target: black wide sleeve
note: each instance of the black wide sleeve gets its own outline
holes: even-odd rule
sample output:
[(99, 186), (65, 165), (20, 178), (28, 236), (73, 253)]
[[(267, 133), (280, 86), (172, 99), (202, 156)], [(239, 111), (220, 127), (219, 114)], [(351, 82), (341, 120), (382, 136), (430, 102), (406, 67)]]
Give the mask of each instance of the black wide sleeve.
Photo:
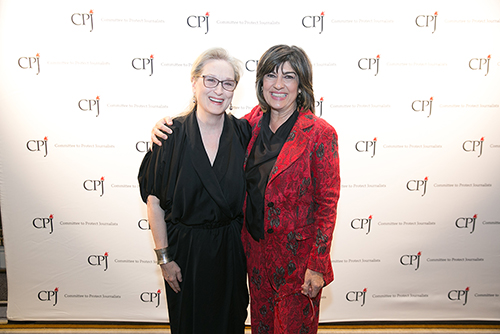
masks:
[(182, 127), (174, 118), (174, 123), (171, 128), (173, 132), (166, 140), (162, 140), (162, 147), (154, 144), (152, 150), (147, 153), (144, 158), (139, 169), (138, 178), (141, 196), (143, 201), (147, 204), (147, 199), (149, 195), (154, 195), (160, 200), (160, 204), (164, 210), (167, 210), (172, 196), (172, 190), (175, 185), (178, 166), (180, 162), (174, 151), (181, 149), (182, 143), (180, 139), (183, 135)]

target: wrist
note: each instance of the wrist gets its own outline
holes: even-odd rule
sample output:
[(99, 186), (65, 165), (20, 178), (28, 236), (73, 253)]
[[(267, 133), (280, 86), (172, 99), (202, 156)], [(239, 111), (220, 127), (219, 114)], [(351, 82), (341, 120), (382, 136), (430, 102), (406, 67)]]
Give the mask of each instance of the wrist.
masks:
[(173, 261), (173, 259), (169, 251), (168, 247), (164, 247), (164, 248), (154, 250), (156, 255), (158, 265), (166, 264), (172, 261)]

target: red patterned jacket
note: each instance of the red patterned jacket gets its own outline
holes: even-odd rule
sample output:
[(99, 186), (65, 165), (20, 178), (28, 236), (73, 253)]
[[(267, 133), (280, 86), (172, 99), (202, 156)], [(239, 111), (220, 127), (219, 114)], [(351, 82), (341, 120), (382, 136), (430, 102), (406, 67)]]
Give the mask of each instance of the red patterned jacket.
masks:
[[(271, 172), (265, 194), (265, 206), (264, 221), (265, 240), (261, 240), (266, 246), (259, 270), (264, 269), (279, 295), (289, 294), (299, 290), (304, 280), (304, 275), (307, 268), (322, 273), (326, 285), (333, 281), (333, 271), (330, 257), (330, 253), (340, 188), (339, 165), (337, 135), (333, 127), (309, 111), (301, 112), (284, 145)], [(252, 137), (247, 149), (247, 157), (261, 129), (262, 112), (258, 105), (245, 117), (252, 125)], [(243, 238), (248, 258), (253, 256), (249, 242), (245, 243), (245, 239), (251, 238), (247, 230), (243, 227)], [(250, 277), (252, 268), (248, 268)]]

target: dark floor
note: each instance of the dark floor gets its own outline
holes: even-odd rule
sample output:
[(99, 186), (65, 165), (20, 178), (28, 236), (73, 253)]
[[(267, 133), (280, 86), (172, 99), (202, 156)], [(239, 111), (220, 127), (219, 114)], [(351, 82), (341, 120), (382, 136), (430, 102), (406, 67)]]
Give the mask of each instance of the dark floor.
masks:
[(0, 324), (8, 322), (7, 321), (6, 311), (7, 305), (7, 282), (6, 273), (5, 269), (0, 268)]
[(0, 269), (0, 304), (7, 301), (7, 282), (6, 273), (5, 269)]

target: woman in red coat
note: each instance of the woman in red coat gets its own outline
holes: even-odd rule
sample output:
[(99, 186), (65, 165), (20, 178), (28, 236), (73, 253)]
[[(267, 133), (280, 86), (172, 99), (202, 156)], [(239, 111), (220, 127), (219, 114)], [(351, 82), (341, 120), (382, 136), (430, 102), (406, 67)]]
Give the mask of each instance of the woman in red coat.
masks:
[(247, 150), (247, 158), (245, 170), (247, 183), (246, 215), (242, 238), (247, 258), (247, 267), (251, 299), (251, 320), (253, 333), (317, 333), (321, 289), (333, 280), (330, 251), (340, 187), (337, 136), (334, 128), (322, 119), (314, 115), (314, 98), (312, 84), (312, 66), (304, 51), (296, 46), (277, 45), (265, 52), (259, 61), (257, 70), (256, 87), (259, 104), (246, 118), (252, 124), (253, 134)]
[[(296, 46), (276, 45), (265, 52), (259, 60), (257, 70), (256, 87), (259, 104), (246, 117), (252, 127), (252, 137), (247, 149), (245, 172), (247, 184), (247, 196), (245, 210), (245, 226), (241, 235), (247, 259), (247, 267), (251, 301), (251, 315), (252, 333), (317, 333), (322, 288), (334, 280), (330, 255), (340, 184), (337, 136), (334, 128), (322, 119), (314, 115), (315, 102), (312, 85), (312, 66), (305, 52)], [(166, 130), (162, 125), (167, 120), (163, 120), (156, 124), (157, 129)]]

